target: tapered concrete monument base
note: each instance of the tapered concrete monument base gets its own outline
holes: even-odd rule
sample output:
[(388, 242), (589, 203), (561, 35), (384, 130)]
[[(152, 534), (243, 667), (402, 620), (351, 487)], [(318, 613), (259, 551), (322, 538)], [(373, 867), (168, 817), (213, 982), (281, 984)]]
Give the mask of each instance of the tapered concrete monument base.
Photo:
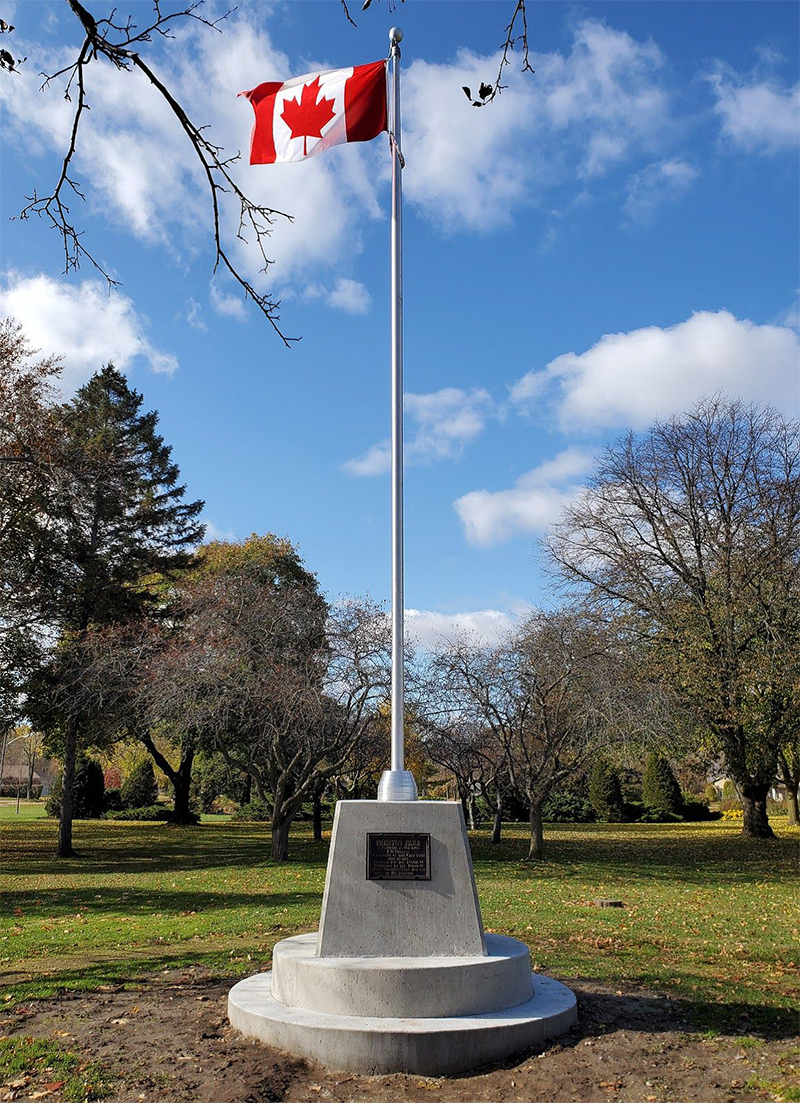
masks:
[(574, 993), (556, 981), (532, 974), (527, 946), (513, 938), (484, 933), (461, 806), (456, 802), (344, 801), (337, 804), (319, 932), (287, 938), (274, 946), (272, 971), (241, 980), (229, 994), (229, 1020), (241, 1033), (337, 1070), (434, 1075), (458, 1073), (508, 1057), (541, 1044), (569, 1028), (577, 1019)]

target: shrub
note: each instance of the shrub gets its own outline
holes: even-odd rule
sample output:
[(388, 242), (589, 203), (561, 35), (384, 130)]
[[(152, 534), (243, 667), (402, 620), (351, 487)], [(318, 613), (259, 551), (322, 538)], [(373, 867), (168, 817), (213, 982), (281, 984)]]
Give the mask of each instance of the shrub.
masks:
[(729, 801), (734, 800), (738, 802), (739, 798), (734, 782), (729, 779), (724, 782), (722, 792), (722, 797), (723, 801)]
[(620, 780), (617, 772), (607, 759), (601, 756), (596, 759), (591, 771), (589, 781), (589, 800), (595, 812), (599, 818), (608, 822), (620, 822), (623, 818), (624, 811)]
[(721, 818), (725, 821), (732, 821), (741, 820), (743, 817), (743, 811), (740, 805), (734, 808), (724, 808), (720, 814)]
[(668, 761), (662, 754), (655, 752), (648, 757), (642, 780), (642, 802), (649, 809), (680, 815), (682, 804), (680, 788)]
[(551, 793), (545, 801), (542, 807), (542, 816), (545, 821), (552, 822), (561, 822), (584, 823), (594, 822), (597, 818), (595, 811), (590, 802), (585, 798), (559, 789)]
[(681, 822), (681, 815), (661, 809), (657, 809), (645, 806), (640, 817), (640, 822), (647, 823), (674, 823)]
[(45, 804), (45, 814), (49, 817), (56, 818), (60, 818), (61, 806), (62, 782), (62, 776), (59, 772), (53, 783)]
[(703, 794), (704, 799), (709, 803), (719, 801), (719, 794), (717, 788), (713, 783), (709, 783), (704, 787)]
[(272, 817), (270, 809), (262, 802), (257, 799), (242, 805), (233, 812), (231, 819), (235, 821), (256, 822), (270, 822)]
[(122, 806), (121, 793), (119, 788), (110, 788), (105, 790), (105, 812), (121, 810)]
[[(92, 819), (101, 817), (104, 810), (104, 781), (102, 767), (84, 752), (80, 752), (76, 759), (75, 773), (73, 789), (73, 819)], [(45, 806), (46, 815), (60, 819), (63, 779), (60, 773), (54, 783)]]
[(687, 794), (684, 794), (682, 802), (681, 817), (688, 822), (698, 822), (703, 821), (720, 819), (721, 813), (710, 810), (705, 800), (697, 798)]
[(152, 805), (129, 809), (127, 808), (115, 811), (108, 811), (103, 818), (109, 820), (142, 822), (159, 821), (168, 821), (172, 819), (172, 812), (163, 805), (153, 804)]
[(152, 761), (148, 758), (138, 765), (124, 781), (120, 789), (121, 805), (123, 809), (137, 809), (154, 805), (158, 796), (158, 789), (154, 773)]

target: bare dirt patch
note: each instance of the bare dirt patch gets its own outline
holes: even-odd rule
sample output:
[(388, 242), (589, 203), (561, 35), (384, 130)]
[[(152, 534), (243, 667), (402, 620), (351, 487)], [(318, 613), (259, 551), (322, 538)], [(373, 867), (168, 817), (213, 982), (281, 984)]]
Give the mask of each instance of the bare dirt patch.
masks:
[[(711, 1036), (698, 1033), (680, 1004), (651, 992), (637, 989), (616, 990), (590, 981), (568, 981), (579, 995), (579, 1025), (542, 1052), (524, 1054), (512, 1063), (458, 1078), (440, 1079), (403, 1075), (369, 1076), (330, 1073), (307, 1062), (245, 1040), (229, 1028), (225, 1012), (231, 980), (191, 969), (153, 975), (133, 992), (110, 986), (106, 990), (35, 1001), (0, 1014), (0, 1035), (50, 1039), (103, 1066), (113, 1086), (108, 1103), (159, 1101), (166, 1103), (298, 1103), (320, 1100), (384, 1102), (438, 1100), (444, 1103), (639, 1103), (745, 1103), (750, 1100), (800, 1100), (800, 1049), (797, 1038), (778, 1031), (773, 1038), (742, 1034)], [(61, 1093), (45, 1070), (31, 1077), (22, 1076), (0, 1088), (0, 1103), (47, 1099), (60, 1103)]]

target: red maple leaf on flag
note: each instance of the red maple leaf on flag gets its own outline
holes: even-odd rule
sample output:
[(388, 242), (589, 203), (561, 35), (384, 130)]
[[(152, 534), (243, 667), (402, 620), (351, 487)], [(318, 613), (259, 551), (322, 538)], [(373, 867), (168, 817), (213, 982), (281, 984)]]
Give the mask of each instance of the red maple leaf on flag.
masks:
[(292, 138), (304, 137), (304, 156), (307, 156), (307, 137), (321, 137), (321, 130), (336, 114), (333, 106), (334, 100), (323, 97), (317, 104), (317, 97), (320, 91), (320, 79), (318, 75), (310, 84), (304, 86), (299, 100), (292, 99), (284, 101), (284, 109), (281, 116), (292, 131)]

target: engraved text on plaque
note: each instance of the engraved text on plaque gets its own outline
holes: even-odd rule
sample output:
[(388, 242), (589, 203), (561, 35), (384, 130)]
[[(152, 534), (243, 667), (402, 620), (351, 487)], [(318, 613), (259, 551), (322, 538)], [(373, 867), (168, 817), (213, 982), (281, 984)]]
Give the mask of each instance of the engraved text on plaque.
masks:
[(406, 833), (367, 833), (366, 864), (366, 878), (372, 880), (431, 880), (430, 847), (430, 834)]

